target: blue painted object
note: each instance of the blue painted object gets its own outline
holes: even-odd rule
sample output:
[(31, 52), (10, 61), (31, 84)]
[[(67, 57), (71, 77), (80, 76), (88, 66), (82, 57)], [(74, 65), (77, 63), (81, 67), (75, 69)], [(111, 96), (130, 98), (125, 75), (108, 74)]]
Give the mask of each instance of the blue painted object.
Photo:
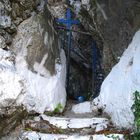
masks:
[(94, 40), (92, 43), (92, 69), (94, 74), (96, 71), (97, 64), (98, 60), (97, 53), (96, 42)]
[(104, 78), (103, 68), (102, 70), (101, 64), (99, 58), (100, 58), (97, 50), (97, 46), (95, 41), (93, 39), (92, 46), (92, 89), (93, 87), (92, 91), (94, 89), (95, 94), (94, 94), (93, 98), (97, 97), (100, 91), (100, 89), (102, 82)]
[(66, 45), (68, 45), (67, 54), (67, 81), (66, 85), (67, 89), (67, 94), (69, 90), (69, 82), (70, 68), (70, 59), (71, 45), (71, 39), (72, 33), (71, 28), (73, 24), (77, 24), (81, 23), (77, 20), (73, 20), (72, 17), (71, 11), (70, 8), (68, 8), (66, 14), (66, 19), (57, 19), (56, 22), (61, 23), (66, 25), (66, 29), (69, 30), (68, 40), (68, 44)]
[(85, 97), (83, 96), (79, 96), (77, 100), (79, 100), (77, 101), (81, 103), (85, 101)]
[[(98, 50), (96, 42), (93, 39), (92, 43), (91, 48), (92, 46), (92, 89), (93, 87), (92, 92), (93, 90), (95, 95), (92, 97), (94, 98), (98, 95), (100, 91), (100, 87), (102, 82), (104, 78), (103, 74), (103, 70), (100, 63), (100, 59)], [(55, 21), (66, 26), (66, 28), (69, 32), (67, 40), (68, 41), (66, 45), (68, 46), (67, 51), (67, 81), (66, 81), (67, 93), (68, 95), (69, 89), (69, 83), (70, 67), (70, 55), (71, 51), (72, 37), (72, 33), (71, 29), (73, 24), (79, 24), (81, 23), (77, 20), (73, 20), (72, 17), (71, 11), (69, 7), (66, 12), (66, 19), (58, 19)], [(81, 96), (77, 97), (77, 99), (79, 102), (83, 102), (85, 101), (85, 97)]]
[(73, 24), (80, 24), (79, 20), (74, 20), (73, 21), (71, 12), (70, 8), (68, 8), (66, 14), (66, 19), (57, 19), (56, 21), (59, 23), (65, 24), (68, 30), (70, 30)]

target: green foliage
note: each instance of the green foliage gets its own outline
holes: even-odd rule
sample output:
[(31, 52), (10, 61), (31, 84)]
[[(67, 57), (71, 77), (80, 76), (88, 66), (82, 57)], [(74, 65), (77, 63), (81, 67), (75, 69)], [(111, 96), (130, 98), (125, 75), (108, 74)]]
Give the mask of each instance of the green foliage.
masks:
[(113, 135), (107, 135), (108, 138), (112, 138), (114, 140), (119, 140), (119, 135), (115, 135), (111, 134)]
[(59, 134), (63, 134), (65, 130), (61, 128), (58, 129)]
[(58, 103), (57, 107), (54, 109), (54, 113), (60, 113), (63, 108), (64, 107), (60, 104), (62, 103)]
[(140, 92), (136, 91), (134, 93), (134, 103), (132, 107), (132, 108), (135, 118), (134, 123), (135, 121), (135, 127), (134, 134), (132, 136), (132, 140), (140, 140)]
[(32, 129), (30, 128), (25, 128), (26, 131), (32, 131)]
[(55, 108), (53, 112), (47, 111), (44, 113), (48, 116), (54, 116), (54, 115), (62, 113), (63, 105), (62, 107), (61, 103), (58, 103), (57, 107)]
[(51, 116), (56, 115), (52, 112), (48, 111), (44, 113), (44, 114), (48, 116)]

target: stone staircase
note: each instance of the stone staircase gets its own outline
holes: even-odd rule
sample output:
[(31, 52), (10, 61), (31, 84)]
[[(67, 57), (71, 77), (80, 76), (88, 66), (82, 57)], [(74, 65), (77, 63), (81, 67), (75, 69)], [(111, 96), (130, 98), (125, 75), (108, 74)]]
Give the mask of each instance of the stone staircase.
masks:
[[(65, 113), (61, 115), (54, 116), (50, 116), (43, 114), (28, 120), (25, 123), (25, 131), (21, 134), (20, 139), (23, 140), (124, 140), (124, 138), (123, 134), (118, 133), (114, 131), (111, 132), (107, 131), (109, 129), (110, 125), (110, 121), (106, 118), (102, 116), (100, 117), (94, 117), (95, 113), (90, 110), (91, 105), (89, 102), (85, 102), (77, 105), (72, 105), (72, 107), (65, 111)], [(86, 117), (86, 114), (90, 114), (88, 115)], [(84, 113), (83, 109), (84, 110), (86, 111)], [(80, 110), (82, 111), (80, 114)]]
[(84, 136), (74, 135), (69, 135), (53, 134), (44, 134), (33, 132), (29, 132), (31, 133), (26, 133), (24, 134), (26, 138), (26, 140), (123, 140), (123, 137), (124, 136), (115, 134), (111, 135), (106, 135), (108, 136), (102, 135), (88, 135)]

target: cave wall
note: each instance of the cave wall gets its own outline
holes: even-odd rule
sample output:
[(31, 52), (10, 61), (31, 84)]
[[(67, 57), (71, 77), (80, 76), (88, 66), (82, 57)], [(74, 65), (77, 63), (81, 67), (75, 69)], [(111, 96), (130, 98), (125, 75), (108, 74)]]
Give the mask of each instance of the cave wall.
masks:
[[(115, 1), (109, 0), (97, 0), (99, 1), (93, 0), (87, 0), (85, 1), (81, 1), (81, 8), (78, 14), (78, 16), (80, 19), (82, 23), (87, 30), (87, 31), (91, 32), (96, 41), (104, 43), (103, 44), (103, 63), (105, 70), (106, 74), (110, 71), (113, 65), (117, 62), (124, 51), (127, 47), (131, 40), (135, 32), (139, 29), (140, 25), (140, 1), (138, 0), (113, 0)], [(101, 47), (100, 44), (99, 47)]]
[[(135, 32), (139, 29), (140, 25), (139, 16), (140, 18), (140, 2), (137, 0), (131, 1), (133, 0), (127, 1), (129, 0), (117, 0), (113, 1), (109, 0), (84, 0), (78, 1), (80, 0), (73, 1), (75, 0), (69, 0), (70, 7), (73, 13), (75, 13), (73, 17), (73, 18), (78, 19), (79, 19), (81, 23), (83, 26), (83, 28), (81, 28), (73, 26), (73, 29), (84, 31), (91, 34), (93, 38), (95, 40), (100, 51), (101, 57), (101, 65), (103, 68), (105, 73), (105, 77), (108, 75), (112, 68), (119, 60), (121, 56), (130, 43)], [(76, 48), (78, 47), (76, 54), (72, 52), (71, 55), (72, 60), (75, 62), (78, 67), (78, 70), (74, 65), (74, 63), (72, 63), (71, 82), (69, 83), (72, 83), (70, 88), (71, 90), (71, 94), (76, 94), (79, 92), (82, 96), (82, 89), (81, 92), (79, 86), (78, 81), (80, 81), (81, 85), (83, 84), (84, 85), (84, 89), (89, 89), (85, 91), (83, 95), (87, 95), (88, 92), (91, 92), (91, 75), (92, 71), (87, 68), (83, 70), (84, 75), (81, 72), (82, 68), (81, 68), (84, 64), (88, 65), (91, 70), (91, 55), (88, 51), (92, 52), (90, 45), (86, 44), (87, 45), (81, 45), (85, 42), (83, 41), (84, 42), (75, 47)], [(62, 9), (62, 5), (64, 5), (64, 2), (60, 0), (61, 1), (57, 0), (55, 2), (51, 1), (51, 6), (59, 11), (61, 11), (56, 14), (63, 12), (62, 11), (64, 12), (64, 6)], [(74, 35), (76, 40), (82, 39), (82, 35), (78, 34), (79, 35)], [(84, 83), (81, 81), (87, 81), (87, 78), (90, 84), (88, 86)], [(80, 55), (84, 56), (84, 59), (80, 60), (81, 59), (77, 54)], [(63, 15), (59, 15), (55, 17), (59, 17), (61, 18), (65, 16)], [(87, 70), (88, 72), (89, 70), (89, 74), (85, 74)], [(77, 78), (77, 83), (73, 81)], [(86, 61), (84, 60), (88, 60), (88, 64)], [(83, 80), (80, 79), (85, 79)]]

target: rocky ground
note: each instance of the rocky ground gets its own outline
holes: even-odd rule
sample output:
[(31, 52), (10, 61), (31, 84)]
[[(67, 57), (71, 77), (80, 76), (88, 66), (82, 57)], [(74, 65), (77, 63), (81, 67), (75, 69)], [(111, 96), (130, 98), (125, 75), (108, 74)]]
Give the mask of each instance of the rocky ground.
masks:
[[(71, 103), (74, 101), (70, 101), (67, 106), (65, 111), (64, 112), (60, 114), (52, 113), (47, 112), (47, 115), (43, 114), (38, 116), (36, 113), (36, 115), (28, 116), (26, 120), (22, 120), (22, 124), (16, 127), (16, 129), (12, 132), (6, 136), (1, 139), (4, 140), (27, 140), (25, 139), (32, 140), (39, 140), (37, 139), (44, 140), (54, 140), (52, 139), (58, 140), (62, 139), (75, 140), (82, 140), (80, 139), (87, 140), (93, 140), (91, 139), (100, 140), (113, 140), (115, 139), (120, 140), (124, 140), (124, 135), (127, 135), (131, 132), (124, 130), (119, 130), (113, 127), (112, 123), (111, 122), (107, 116), (100, 111), (99, 111), (95, 113), (92, 109), (91, 103), (87, 102), (79, 104)], [(84, 105), (86, 108), (84, 112), (83, 110)]]

